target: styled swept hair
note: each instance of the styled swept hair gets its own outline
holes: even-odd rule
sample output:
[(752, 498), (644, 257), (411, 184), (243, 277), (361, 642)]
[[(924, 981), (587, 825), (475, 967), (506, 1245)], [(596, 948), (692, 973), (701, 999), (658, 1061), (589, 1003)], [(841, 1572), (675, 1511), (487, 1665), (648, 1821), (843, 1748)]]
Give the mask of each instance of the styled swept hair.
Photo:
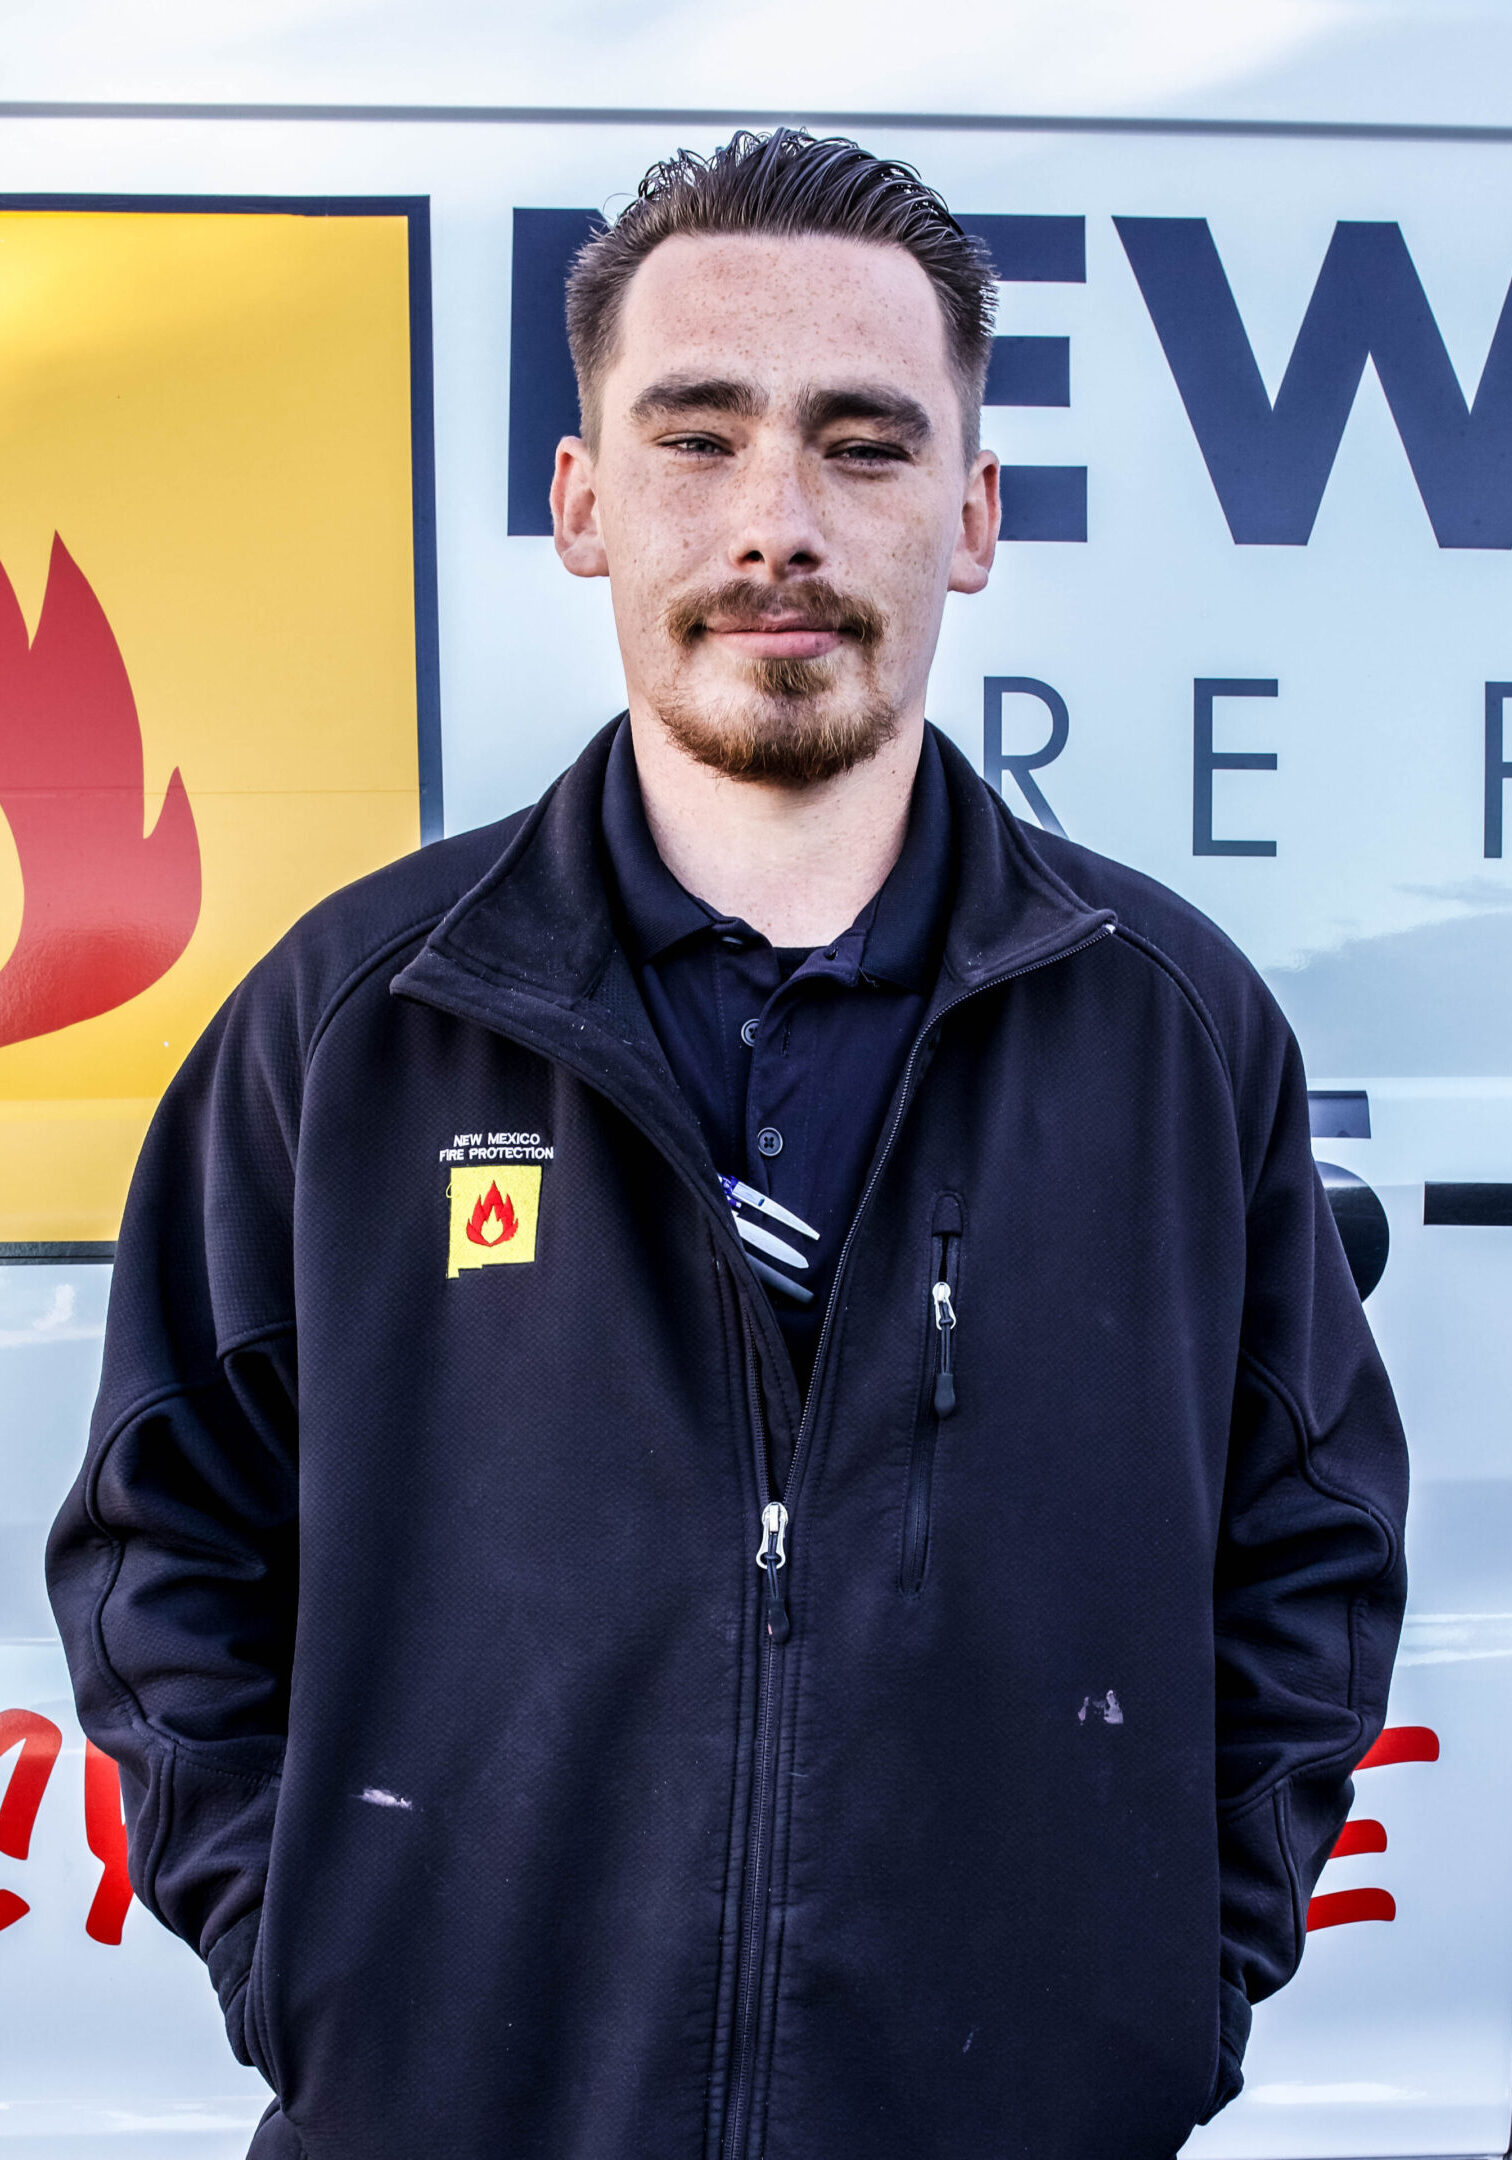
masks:
[(764, 136), (742, 129), (706, 158), (686, 149), (650, 168), (624, 212), (587, 240), (574, 259), (567, 281), (567, 329), (578, 385), (584, 437), (593, 448), (599, 433), (601, 381), (614, 358), (625, 291), (639, 266), (661, 242), (675, 236), (829, 236), (903, 248), (915, 258), (931, 282), (944, 316), (951, 367), (961, 400), (966, 461), (970, 464), (979, 446), (980, 410), (992, 340), (996, 292), (995, 271), (985, 246), (963, 230), (940, 196), (906, 163), (876, 157), (846, 137), (815, 138), (806, 131), (782, 127)]

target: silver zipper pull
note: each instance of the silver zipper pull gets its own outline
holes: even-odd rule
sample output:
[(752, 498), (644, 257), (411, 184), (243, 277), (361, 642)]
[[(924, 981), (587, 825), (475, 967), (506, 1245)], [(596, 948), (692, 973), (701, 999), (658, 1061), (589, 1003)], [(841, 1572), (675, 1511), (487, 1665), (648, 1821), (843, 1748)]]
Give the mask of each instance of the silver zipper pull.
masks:
[(762, 1531), (761, 1542), (756, 1555), (756, 1564), (765, 1570), (786, 1566), (785, 1536), (788, 1524), (788, 1512), (780, 1501), (766, 1504), (762, 1511)]
[(952, 1415), (957, 1405), (953, 1369), (953, 1335), (957, 1322), (949, 1284), (942, 1280), (934, 1284), (931, 1292), (935, 1323), (939, 1336), (937, 1363), (933, 1397), (936, 1416), (941, 1418)]
[(785, 1642), (790, 1632), (790, 1622), (780, 1570), (786, 1566), (785, 1537), (789, 1519), (787, 1509), (779, 1502), (771, 1502), (762, 1509), (762, 1536), (756, 1559), (765, 1581), (765, 1622), (769, 1638), (776, 1643)]

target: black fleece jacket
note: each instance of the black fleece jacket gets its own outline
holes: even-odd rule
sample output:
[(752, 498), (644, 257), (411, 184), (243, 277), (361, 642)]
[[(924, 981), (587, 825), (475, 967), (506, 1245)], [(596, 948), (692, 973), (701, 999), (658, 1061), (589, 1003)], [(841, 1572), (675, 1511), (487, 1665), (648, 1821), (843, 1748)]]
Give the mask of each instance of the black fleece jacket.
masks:
[[(841, 1260), (806, 1409), (691, 1114), (672, 1083), (609, 920), (597, 829), (607, 729), (531, 813), (426, 849), (317, 907), (238, 988), (171, 1086), (145, 1146), (122, 1232), (90, 1452), (50, 1543), (51, 1588), (88, 1734), (121, 1764), (138, 1894), (208, 1959), (235, 2045), (279, 2095), (252, 2147), (260, 2160), (993, 2160), (1165, 2160), (1236, 2087), (1250, 2008), (1295, 1969), (1309, 1891), (1350, 1803), (1350, 1771), (1380, 1728), (1404, 1594), (1405, 1451), (1392, 1399), (1313, 1168), (1297, 1048), (1256, 973), (1208, 921), (1147, 879), (1019, 824), (943, 738), (960, 864), (943, 965)], [(957, 1318), (946, 1385), (934, 1284), (946, 1281)], [(767, 1465), (792, 1455), (778, 1517)]]

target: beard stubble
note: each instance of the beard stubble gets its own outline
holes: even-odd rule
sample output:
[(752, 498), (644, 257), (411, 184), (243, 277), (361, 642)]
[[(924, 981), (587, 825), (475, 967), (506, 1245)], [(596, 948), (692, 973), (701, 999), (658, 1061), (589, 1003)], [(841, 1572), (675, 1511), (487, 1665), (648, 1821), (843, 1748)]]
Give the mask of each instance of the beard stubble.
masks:
[(843, 595), (825, 581), (809, 580), (786, 588), (763, 588), (743, 580), (675, 602), (664, 617), (668, 635), (679, 652), (690, 652), (707, 632), (708, 619), (717, 617), (722, 627), (761, 628), (774, 615), (838, 629), (863, 658), (859, 691), (841, 702), (839, 654), (810, 659), (754, 658), (747, 662), (748, 697), (719, 703), (691, 700), (672, 686), (657, 700), (657, 715), (675, 742), (696, 761), (734, 780), (804, 786), (826, 781), (874, 757), (896, 734), (901, 715), (875, 682), (875, 657), (885, 630), (884, 617), (870, 602)]

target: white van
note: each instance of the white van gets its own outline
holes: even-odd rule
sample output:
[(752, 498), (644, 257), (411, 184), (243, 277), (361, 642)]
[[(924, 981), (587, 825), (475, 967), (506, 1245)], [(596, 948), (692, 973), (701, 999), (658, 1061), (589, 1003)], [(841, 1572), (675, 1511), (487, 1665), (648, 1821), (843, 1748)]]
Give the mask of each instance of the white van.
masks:
[[(987, 595), (951, 604), (929, 710), (1021, 813), (1149, 871), (1204, 907), (1261, 966), (1298, 1031), (1310, 1071), (1316, 1150), (1413, 1445), (1409, 1610), (1387, 1732), (1359, 1772), (1353, 1816), (1317, 1889), (1300, 1977), (1256, 2014), (1244, 2096), (1186, 2148), (1206, 2160), (1505, 2154), (1512, 2134), (1512, 1847), (1501, 1814), (1512, 1761), (1512, 883), (1503, 844), (1512, 753), (1512, 311), (1512, 132), (1485, 127), (984, 118), (947, 112), (852, 122), (870, 148), (913, 161), (992, 245), (1003, 282), (985, 433), (1007, 464), (1008, 537)], [(130, 1897), (114, 1769), (82, 1742), (42, 1587), (42, 1539), (83, 1450), (124, 1176), (154, 1098), (224, 991), (305, 904), (389, 854), (528, 802), (621, 700), (606, 594), (562, 576), (543, 531), (551, 445), (575, 420), (558, 300), (564, 259), (591, 217), (673, 144), (712, 145), (752, 112), (149, 110), (0, 115), (0, 561), (32, 646), (0, 648), (0, 1762), (0, 2160), (234, 2160), (267, 2098), (230, 2056), (202, 1970)], [(25, 736), (6, 716), (7, 680), (43, 681), (43, 628), (91, 655), (102, 707), (85, 725), (62, 691)], [(82, 847), (79, 821), (136, 771), (132, 832)]]

